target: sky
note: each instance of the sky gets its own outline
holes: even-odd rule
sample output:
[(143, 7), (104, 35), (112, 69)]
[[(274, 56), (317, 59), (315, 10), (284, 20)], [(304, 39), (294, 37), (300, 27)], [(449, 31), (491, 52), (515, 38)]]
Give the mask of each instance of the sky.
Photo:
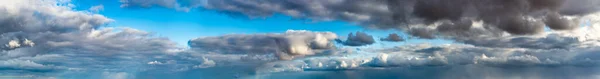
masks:
[(15, 0), (1, 0), (0, 6), (0, 79), (174, 79), (357, 79), (539, 79), (600, 79), (600, 49), (600, 1), (594, 0), (460, 0), (449, 1), (439, 0)]
[[(216, 11), (205, 10), (197, 9), (192, 11), (184, 12), (166, 8), (120, 8), (121, 3), (117, 1), (106, 1), (84, 0), (75, 0), (71, 2), (78, 7), (74, 9), (86, 10), (94, 6), (103, 6), (104, 10), (97, 12), (116, 21), (109, 26), (118, 27), (130, 27), (155, 33), (159, 36), (167, 37), (181, 45), (185, 46), (190, 39), (206, 36), (216, 36), (230, 34), (246, 34), (284, 32), (288, 30), (300, 30), (323, 31), (328, 31), (333, 32), (339, 35), (345, 35), (352, 32), (361, 31), (372, 33), (377, 37), (384, 37), (390, 33), (398, 33), (402, 34), (402, 32), (395, 30), (381, 30), (365, 29), (354, 23), (334, 20), (330, 21), (317, 21), (305, 20), (284, 15), (276, 15), (267, 17), (253, 18), (235, 16), (223, 14)], [(427, 40), (429, 42), (434, 41), (434, 43), (439, 44), (450, 42), (446, 40)], [(418, 40), (414, 40), (414, 42), (421, 42), (422, 38)]]

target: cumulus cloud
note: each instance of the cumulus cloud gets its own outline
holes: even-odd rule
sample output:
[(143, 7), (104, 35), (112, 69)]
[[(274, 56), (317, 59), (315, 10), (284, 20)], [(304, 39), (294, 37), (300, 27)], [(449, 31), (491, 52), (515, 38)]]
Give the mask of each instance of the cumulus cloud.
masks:
[(8, 47), (12, 49), (13, 48), (21, 47), (20, 46), (19, 42), (15, 40), (11, 40), (10, 42), (9, 40), (9, 43), (5, 45)]
[(373, 36), (367, 34), (363, 32), (356, 32), (356, 34), (350, 33), (345, 41), (339, 40), (340, 39), (336, 40), (336, 41), (345, 45), (350, 46), (360, 46), (369, 45), (375, 43), (375, 41), (373, 37)]
[(5, 51), (12, 50), (23, 47), (32, 47), (36, 44), (30, 40), (26, 39), (25, 38), (22, 42), (18, 40), (10, 40), (7, 44), (6, 42), (5, 47), (0, 47), (3, 50), (7, 50)]
[(307, 55), (313, 55), (327, 49), (333, 49), (334, 47), (331, 41), (336, 38), (338, 38), (336, 34), (329, 32), (315, 32), (300, 30), (289, 30), (285, 33), (281, 34), (264, 34), (242, 35), (227, 35), (216, 37), (203, 37), (195, 39), (189, 41), (189, 45), (193, 48), (198, 49), (205, 51), (211, 51), (219, 53), (250, 54), (274, 54), (281, 59), (292, 59), (295, 57), (301, 57)]
[(209, 60), (209, 59), (203, 57), (202, 63), (198, 65), (192, 67), (195, 68), (207, 68), (214, 67), (216, 65), (214, 61), (213, 60)]
[(42, 75), (55, 76), (48, 73), (39, 73), (42, 72), (52, 72), (56, 73), (60, 72), (79, 71), (112, 70), (124, 70), (146, 63), (138, 61), (147, 61), (154, 57), (159, 56), (171, 55), (175, 53), (174, 50), (182, 49), (173, 42), (166, 38), (153, 36), (151, 33), (130, 28), (119, 28), (103, 27), (114, 20), (112, 20), (101, 15), (83, 11), (75, 11), (71, 5), (66, 1), (45, 0), (41, 1), (37, 0), (19, 0), (15, 1), (0, 1), (0, 26), (0, 45), (2, 45), (0, 53), (0, 71), (4, 74), (15, 74), (19, 75), (23, 74)]
[(404, 41), (405, 41), (405, 39), (399, 36), (397, 35), (399, 34), (394, 33), (393, 34), (389, 34), (387, 37), (379, 39), (382, 41), (399, 42)]

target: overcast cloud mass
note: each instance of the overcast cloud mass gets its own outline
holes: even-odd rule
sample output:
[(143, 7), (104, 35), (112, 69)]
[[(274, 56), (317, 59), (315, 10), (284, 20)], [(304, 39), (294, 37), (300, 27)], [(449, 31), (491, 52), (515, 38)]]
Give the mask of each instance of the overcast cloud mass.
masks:
[[(71, 0), (1, 0), (0, 5), (0, 78), (17, 79), (189, 79), (355, 79), (529, 79), (600, 79), (600, 19), (600, 0), (113, 0), (120, 5), (95, 5), (81, 9)], [(327, 31), (316, 31), (300, 29), (291, 29), (281, 33), (224, 34), (213, 36), (199, 36), (189, 40), (187, 45), (180, 45), (169, 38), (153, 32), (127, 27), (115, 26), (118, 21), (104, 15), (102, 11), (112, 11), (111, 7), (123, 8), (123, 10), (144, 10), (152, 8), (172, 9), (177, 12), (211, 11), (228, 16), (250, 18), (243, 21), (258, 20), (280, 15), (317, 22), (340, 21), (350, 24), (354, 24), (370, 31), (392, 30), (398, 32), (379, 37), (374, 33), (359, 31), (343, 35)], [(453, 41), (443, 44), (413, 43), (414, 40), (422, 41), (426, 39), (437, 39)], [(394, 44), (392, 47), (380, 46), (378, 42)], [(167, 27), (181, 28), (175, 25)]]

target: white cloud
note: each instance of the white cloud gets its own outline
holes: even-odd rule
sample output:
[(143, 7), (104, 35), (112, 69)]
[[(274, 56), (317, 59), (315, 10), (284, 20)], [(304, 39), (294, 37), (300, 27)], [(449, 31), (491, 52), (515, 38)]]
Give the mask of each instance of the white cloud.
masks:
[(9, 49), (14, 49), (19, 48), (23, 46), (27, 46), (32, 47), (36, 44), (30, 40), (26, 39), (24, 39), (24, 40), (20, 42), (19, 40), (10, 40), (5, 46)]
[(208, 68), (213, 67), (217, 64), (212, 60), (210, 60), (208, 59), (203, 57), (202, 63), (199, 65), (193, 66), (193, 68)]
[(149, 62), (146, 64), (153, 65), (159, 65), (164, 64), (162, 62), (154, 61), (150, 62)]
[(591, 48), (585, 47), (587, 48), (574, 47), (567, 49), (552, 49), (548, 50), (544, 49), (503, 48), (476, 47), (469, 45), (462, 45), (454, 44), (434, 46), (426, 44), (427, 45), (409, 45), (383, 49), (362, 49), (366, 52), (350, 54), (342, 56), (327, 56), (298, 59), (294, 61), (280, 62), (271, 62), (270, 64), (264, 65), (260, 71), (265, 72), (300, 71), (326, 71), (335, 70), (333, 71), (352, 69), (377, 69), (381, 68), (386, 69), (420, 67), (447, 67), (445, 66), (455, 67), (460, 66), (484, 68), (505, 68), (509, 69), (516, 68), (535, 68), (558, 67), (594, 68), (600, 65), (599, 59), (592, 57), (600, 55), (594, 53), (600, 51), (594, 48), (600, 48), (600, 46), (596, 46)]
[(10, 48), (12, 48), (10, 49), (16, 48), (21, 46), (18, 40), (12, 40), (8, 42), (9, 43), (5, 45)]

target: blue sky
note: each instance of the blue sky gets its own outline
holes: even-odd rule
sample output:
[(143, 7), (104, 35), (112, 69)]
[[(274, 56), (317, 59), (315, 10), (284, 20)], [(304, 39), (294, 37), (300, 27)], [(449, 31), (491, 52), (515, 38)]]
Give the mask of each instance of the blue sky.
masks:
[[(158, 7), (146, 8), (122, 8), (118, 6), (122, 4), (116, 1), (115, 1), (78, 0), (74, 0), (72, 3), (76, 5), (75, 9), (80, 10), (86, 10), (93, 6), (103, 5), (105, 10), (98, 12), (101, 14), (116, 21), (108, 26), (119, 27), (129, 27), (156, 33), (156, 35), (163, 37), (167, 37), (183, 46), (186, 46), (188, 40), (195, 38), (209, 36), (217, 36), (229, 34), (243, 34), (266, 33), (282, 33), (288, 30), (299, 30), (322, 31), (327, 31), (336, 33), (339, 36), (345, 39), (348, 33), (360, 31), (374, 36), (377, 40), (386, 36), (391, 33), (397, 33), (406, 38), (409, 36), (397, 30), (381, 30), (365, 29), (356, 24), (340, 21), (318, 21), (302, 20), (283, 15), (276, 15), (263, 18), (248, 18), (241, 16), (232, 16), (214, 11), (197, 9), (193, 9), (188, 12), (177, 11), (172, 9)], [(407, 43), (420, 43), (443, 44), (448, 43), (451, 41), (439, 39), (430, 40), (420, 39), (409, 39)], [(393, 43), (389, 46), (399, 45), (405, 43)], [(376, 46), (380, 46), (378, 43)]]

